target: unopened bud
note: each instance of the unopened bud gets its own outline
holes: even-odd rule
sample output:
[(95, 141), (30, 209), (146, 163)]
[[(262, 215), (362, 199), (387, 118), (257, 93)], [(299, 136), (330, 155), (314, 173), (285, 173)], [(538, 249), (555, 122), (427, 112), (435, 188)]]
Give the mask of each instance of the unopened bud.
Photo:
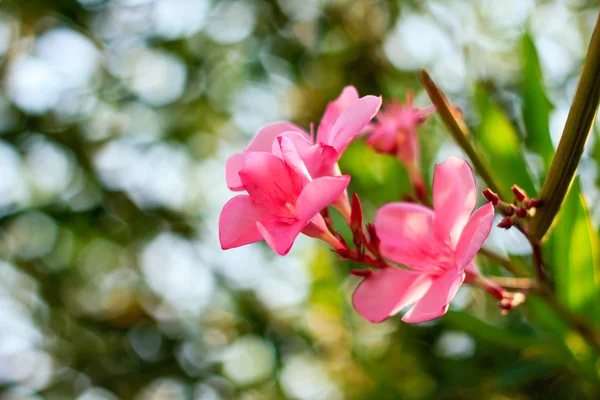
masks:
[(539, 208), (542, 203), (541, 199), (535, 198), (527, 201), (527, 206), (530, 208)]
[(363, 218), (363, 213), (360, 201), (357, 193), (354, 193), (352, 197), (351, 208), (351, 226), (353, 233), (362, 232)]
[(503, 218), (497, 226), (497, 227), (506, 229), (510, 229), (513, 225), (513, 222), (511, 217), (506, 217), (504, 218)]
[(354, 276), (366, 278), (370, 276), (372, 272), (371, 270), (367, 269), (354, 269), (350, 271), (350, 274)]
[(495, 206), (497, 206), (499, 202), (499, 196), (488, 188), (486, 188), (482, 193), (485, 199), (490, 202)]
[(527, 217), (528, 213), (526, 208), (522, 206), (521, 206), (516, 209), (516, 214), (519, 218), (523, 218)]
[(515, 199), (520, 202), (524, 201), (527, 197), (526, 192), (522, 189), (516, 185), (513, 185), (511, 189), (513, 192), (515, 196)]
[(336, 253), (343, 259), (349, 258), (351, 255), (351, 250), (346, 247), (347, 248), (339, 249), (334, 249), (333, 251)]
[(366, 243), (366, 244), (368, 248), (376, 257), (380, 257), (380, 249), (379, 251), (380, 244), (380, 240), (376, 232), (375, 227), (373, 224), (370, 223), (366, 225), (366, 227), (368, 235), (368, 243)]

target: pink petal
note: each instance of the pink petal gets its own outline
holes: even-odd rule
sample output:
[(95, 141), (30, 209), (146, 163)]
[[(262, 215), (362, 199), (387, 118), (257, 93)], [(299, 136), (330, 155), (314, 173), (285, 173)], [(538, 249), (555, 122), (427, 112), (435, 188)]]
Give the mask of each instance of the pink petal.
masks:
[[(279, 137), (285, 137), (291, 140), (297, 150), (309, 173), (312, 178), (316, 178), (322, 176), (334, 176), (335, 165), (339, 158), (339, 154), (335, 148), (321, 143), (314, 144), (297, 132), (285, 132)], [(283, 159), (280, 142), (275, 141), (273, 145), (272, 153)]]
[[(313, 145), (313, 142), (303, 133), (298, 132), (294, 131), (287, 131), (279, 135), (285, 137), (289, 138), (298, 151), (302, 158), (304, 158), (304, 154), (308, 152)], [(272, 144), (271, 152), (281, 158), (282, 158), (280, 142), (275, 139)]]
[(494, 216), (494, 209), (491, 203), (487, 203), (478, 209), (471, 217), (464, 228), (456, 249), (456, 259), (457, 267), (462, 271), (473, 259), (489, 235), (492, 227)]
[(293, 124), (286, 122), (278, 122), (266, 126), (261, 129), (252, 140), (243, 153), (239, 153), (235, 154), (228, 159), (226, 163), (226, 184), (230, 190), (238, 191), (243, 190), (242, 184), (239, 175), (239, 171), (244, 167), (245, 154), (249, 152), (271, 152), (272, 147), (276, 137), (285, 132), (294, 132), (307, 141), (309, 136), (299, 127)]
[(307, 221), (301, 221), (291, 224), (270, 221), (272, 222), (265, 224), (258, 222), (256, 224), (258, 230), (269, 246), (279, 255), (286, 255), (290, 250), (295, 240), (307, 223)]
[(256, 226), (257, 221), (263, 219), (265, 216), (264, 210), (257, 206), (250, 196), (244, 195), (238, 195), (227, 202), (223, 208), (219, 220), (219, 237), (222, 249), (224, 250), (241, 246), (262, 240), (263, 238)]
[(325, 143), (334, 146), (341, 155), (346, 148), (355, 137), (360, 134), (370, 121), (377, 113), (381, 105), (382, 101), (381, 97), (371, 96), (366, 96), (354, 102), (342, 113), (333, 126)]
[(428, 321), (444, 315), (448, 309), (448, 305), (457, 292), (464, 279), (465, 274), (453, 268), (447, 270), (444, 274), (435, 279), (428, 290), (402, 318), (403, 321), (409, 323), (419, 323)]
[(298, 151), (291, 139), (285, 136), (280, 136), (277, 138), (280, 148), (284, 162), (298, 174), (302, 177), (305, 183), (312, 180), (306, 166), (302, 160)]
[(435, 231), (438, 238), (443, 241), (450, 241), (452, 248), (456, 248), (459, 238), (464, 227), (476, 204), (476, 187), (473, 173), (468, 163), (463, 159), (456, 157), (450, 157), (444, 163), (436, 165), (433, 183), (433, 193), (435, 216)]
[(226, 183), (229, 189), (234, 191), (238, 191), (243, 190), (243, 186), (241, 180), (239, 176), (239, 171), (243, 168), (245, 160), (246, 153), (237, 153), (228, 158), (226, 162)]
[(317, 132), (317, 142), (328, 143), (328, 139), (330, 131), (336, 121), (345, 109), (346, 109), (353, 103), (359, 99), (358, 91), (352, 86), (346, 86), (343, 90), (339, 97), (334, 101), (329, 103), (319, 125)]
[(299, 177), (291, 173), (290, 168), (279, 158), (271, 153), (257, 152), (246, 153), (244, 168), (239, 173), (244, 188), (253, 199), (261, 205), (267, 207), (284, 206), (286, 201), (293, 202), (299, 193), (302, 187)]
[(350, 176), (345, 175), (338, 177), (324, 177), (318, 178), (309, 183), (304, 187), (297, 200), (296, 207), (297, 217), (301, 220), (309, 221), (324, 208), (331, 204), (346, 188), (350, 181)]
[(381, 243), (381, 252), (386, 257), (401, 264), (413, 266), (431, 266), (437, 264), (437, 254), (435, 250), (438, 242), (434, 238), (432, 227), (433, 227), (434, 214), (432, 210), (423, 206), (411, 203), (400, 202), (386, 204), (377, 211), (374, 224)]
[(301, 128), (294, 124), (287, 122), (276, 122), (268, 125), (262, 128), (255, 136), (245, 150), (245, 152), (255, 152), (259, 151), (264, 152), (270, 152), (274, 141), (275, 141), (276, 137), (285, 132), (294, 131), (299, 133), (308, 139), (308, 134)]
[(305, 163), (311, 176), (314, 178), (325, 176), (340, 176), (339, 169), (337, 166), (337, 162), (339, 159), (339, 152), (332, 146), (331, 146), (320, 143), (313, 146), (306, 152), (302, 156)]
[(384, 153), (393, 153), (396, 149), (396, 132), (391, 130), (384, 126), (376, 126), (371, 134), (366, 139), (367, 143), (374, 149), (379, 152)]
[(372, 270), (370, 274), (359, 284), (353, 295), (353, 304), (356, 310), (366, 319), (371, 322), (381, 322), (390, 316), (395, 314), (410, 304), (420, 299), (428, 290), (432, 282), (431, 278), (426, 275), (415, 274), (398, 268), (389, 267), (384, 269)]

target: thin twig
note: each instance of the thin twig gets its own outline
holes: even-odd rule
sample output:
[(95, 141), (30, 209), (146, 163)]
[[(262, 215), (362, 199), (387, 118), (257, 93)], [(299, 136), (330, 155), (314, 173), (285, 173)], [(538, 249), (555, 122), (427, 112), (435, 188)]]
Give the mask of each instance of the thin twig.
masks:
[(486, 278), (504, 288), (510, 289), (529, 290), (536, 291), (540, 290), (539, 284), (535, 280), (531, 278), (521, 277), (512, 277), (490, 276), (486, 276)]

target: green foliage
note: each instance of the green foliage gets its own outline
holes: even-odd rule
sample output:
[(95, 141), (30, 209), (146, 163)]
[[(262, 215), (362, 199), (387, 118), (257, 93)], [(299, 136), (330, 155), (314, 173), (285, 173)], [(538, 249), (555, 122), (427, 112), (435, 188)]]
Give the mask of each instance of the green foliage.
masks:
[(549, 101), (546, 94), (542, 75), (538, 57), (532, 38), (529, 34), (525, 34), (522, 39), (523, 63), (523, 81), (522, 85), (523, 107), (523, 117), (527, 134), (525, 140), (526, 145), (540, 155), (544, 162), (544, 172), (548, 172), (554, 153), (554, 149), (550, 138), (549, 123), (549, 117), (552, 110), (552, 106)]
[(511, 122), (500, 107), (490, 98), (488, 93), (483, 87), (478, 85), (475, 90), (475, 100), (480, 119), (479, 126), (474, 131), (474, 137), (481, 146), (486, 156), (489, 160), (504, 190), (516, 184), (525, 190), (530, 196), (534, 197), (537, 191), (531, 177), (523, 156), (520, 137)]
[(580, 315), (589, 317), (600, 327), (600, 267), (598, 263), (598, 248), (599, 240), (598, 235), (591, 224), (588, 210), (580, 190), (580, 184), (576, 179), (558, 215), (552, 232), (545, 246), (547, 258), (550, 262), (555, 283), (557, 298), (565, 305)]

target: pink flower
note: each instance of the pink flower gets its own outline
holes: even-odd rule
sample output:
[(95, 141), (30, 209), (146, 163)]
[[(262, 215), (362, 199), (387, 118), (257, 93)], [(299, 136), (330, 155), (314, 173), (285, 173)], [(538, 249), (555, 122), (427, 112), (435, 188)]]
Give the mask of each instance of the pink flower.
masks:
[(367, 143), (374, 149), (379, 152), (384, 153), (395, 154), (400, 161), (412, 172), (416, 167), (420, 154), (419, 144), (416, 132), (416, 128), (423, 123), (434, 110), (434, 106), (421, 109), (413, 108), (413, 94), (408, 91), (405, 105), (401, 105), (395, 101), (386, 104), (376, 117), (377, 122), (369, 125), (366, 131), (371, 133), (367, 139)]
[(219, 221), (219, 235), (222, 249), (228, 249), (256, 242), (264, 239), (275, 252), (281, 255), (287, 254), (300, 233), (325, 240), (335, 246), (337, 241), (327, 229), (323, 217), (318, 213), (330, 204), (346, 189), (350, 180), (350, 176), (328, 177), (312, 179), (291, 140), (281, 136), (277, 141), (281, 158), (266, 152), (250, 152), (245, 155), (239, 174), (242, 187), (249, 195), (238, 195), (227, 202), (222, 210)]
[(447, 311), (448, 305), (465, 279), (466, 273), (478, 274), (471, 262), (490, 232), (494, 215), (493, 205), (489, 203), (481, 207), (471, 216), (476, 204), (476, 186), (472, 171), (467, 162), (454, 156), (436, 166), (433, 185), (434, 209), (411, 203), (390, 203), (378, 210), (375, 220), (375, 227), (381, 242), (380, 250), (384, 257), (399, 264), (406, 265), (407, 269), (387, 267), (370, 271), (362, 281), (353, 295), (353, 302), (357, 311), (369, 321), (380, 322), (414, 303), (401, 320), (411, 323), (419, 323), (439, 317)]
[[(362, 132), (369, 122), (377, 113), (381, 104), (381, 97), (367, 96), (360, 98), (354, 86), (347, 86), (336, 100), (328, 104), (318, 128), (316, 142), (312, 139), (310, 135), (296, 125), (286, 122), (274, 123), (261, 129), (244, 152), (235, 154), (227, 160), (226, 169), (226, 179), (228, 187), (232, 190), (242, 190), (243, 188), (239, 173), (243, 166), (245, 158), (252, 152), (271, 152), (281, 158), (281, 153), (276, 138), (280, 136), (286, 136), (293, 142), (306, 166), (309, 173), (312, 178), (341, 175), (337, 162), (351, 141)], [(342, 207), (345, 212), (349, 212), (347, 195), (344, 190), (335, 204)]]

